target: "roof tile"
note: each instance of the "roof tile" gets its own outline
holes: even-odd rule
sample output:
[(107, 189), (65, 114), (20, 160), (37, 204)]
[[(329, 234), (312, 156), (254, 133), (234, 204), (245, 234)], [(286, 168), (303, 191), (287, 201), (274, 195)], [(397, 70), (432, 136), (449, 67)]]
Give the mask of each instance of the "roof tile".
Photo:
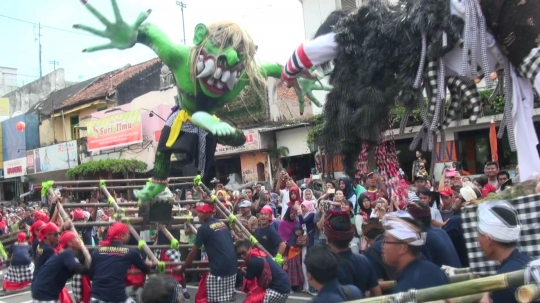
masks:
[[(298, 100), (298, 96), (297, 96), (295, 91), (294, 88), (288, 88), (286, 83), (282, 82), (284, 83), (279, 84), (277, 88), (277, 96), (278, 100)], [(306, 97), (308, 96), (304, 96), (304, 100), (307, 102), (312, 102)]]
[[(144, 70), (160, 62), (160, 58), (156, 58), (133, 66), (130, 66), (112, 71), (103, 75), (99, 76), (97, 80), (80, 92), (62, 103), (61, 107), (65, 107), (90, 101), (98, 98), (107, 96), (119, 85)], [(112, 88), (111, 85), (111, 80), (112, 82)]]

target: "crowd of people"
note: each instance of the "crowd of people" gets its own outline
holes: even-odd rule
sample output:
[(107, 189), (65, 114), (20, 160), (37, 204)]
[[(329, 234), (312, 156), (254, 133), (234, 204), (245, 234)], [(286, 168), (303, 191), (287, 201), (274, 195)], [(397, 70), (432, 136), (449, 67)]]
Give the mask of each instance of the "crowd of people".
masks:
[[(303, 292), (313, 295), (313, 302), (339, 302), (384, 294), (378, 282), (396, 280), (396, 285), (390, 292), (394, 293), (448, 284), (449, 280), (442, 268), (461, 268), (469, 265), (461, 224), (460, 212), (463, 207), (510, 183), (509, 176), (492, 163), (486, 163), (486, 175), (471, 180), (460, 176), (456, 169), (446, 169), (439, 183), (431, 184), (424, 173), (417, 174), (409, 188), (409, 201), (403, 205), (387, 189), (383, 179), (376, 173), (366, 174), (366, 179), (353, 183), (347, 177), (325, 182), (325, 192), (314, 190), (312, 183), (299, 186), (283, 171), (273, 191), (265, 189), (261, 183), (241, 191), (229, 191), (221, 184), (216, 184), (213, 195), (232, 213), (248, 233), (242, 232), (210, 202), (210, 197), (195, 187), (176, 192), (175, 199), (202, 201), (192, 205), (178, 204), (174, 211), (193, 221), (197, 233), (188, 228), (170, 231), (177, 242), (191, 247), (176, 248), (161, 230), (141, 230), (140, 237), (145, 244), (171, 245), (170, 249), (154, 251), (160, 261), (184, 262), (182, 266), (167, 266), (172, 272), (167, 276), (158, 275), (148, 280), (144, 276), (159, 264), (147, 261), (146, 254), (128, 245), (142, 246), (130, 234), (127, 226), (115, 221), (112, 208), (84, 207), (85, 201), (66, 218), (61, 218), (52, 198), (52, 204), (32, 209), (16, 208), (12, 217), (2, 209), (3, 232), (18, 232), (17, 242), (8, 249), (11, 261), (4, 278), (3, 290), (18, 290), (31, 284), (34, 302), (64, 302), (69, 296), (64, 284), (71, 278), (86, 287), (75, 299), (82, 302), (127, 302), (133, 299), (125, 291), (126, 286), (142, 289), (141, 302), (173, 302), (191, 297), (186, 287), (187, 281), (198, 282), (199, 288), (195, 297), (196, 303), (235, 301), (236, 289), (247, 293), (245, 302), (286, 302), (290, 293)], [(516, 248), (520, 228), (516, 213), (510, 204), (503, 202), (491, 207), (479, 207), (479, 242), (487, 258), (502, 262), (500, 273), (517, 270), (532, 260)], [(484, 295), (482, 302), (515, 302), (512, 289)], [(103, 221), (112, 223), (109, 227), (77, 227), (78, 235), (70, 230), (73, 222)], [(209, 272), (186, 273), (186, 268), (193, 268), (193, 261), (209, 261)], [(93, 247), (90, 264), (81, 253), (82, 246), (79, 236), (86, 247)], [(239, 257), (245, 261), (239, 268), (234, 261)], [(101, 200), (99, 193), (95, 193), (93, 202)], [(156, 283), (160, 285), (152, 291), (145, 291)], [(18, 221), (5, 222), (15, 215)]]

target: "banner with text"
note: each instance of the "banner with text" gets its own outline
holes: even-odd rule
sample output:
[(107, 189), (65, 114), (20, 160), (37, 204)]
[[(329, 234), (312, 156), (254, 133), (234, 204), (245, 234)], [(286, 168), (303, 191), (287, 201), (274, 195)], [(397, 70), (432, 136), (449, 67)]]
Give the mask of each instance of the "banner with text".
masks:
[(33, 166), (34, 173), (39, 173), (68, 169), (78, 166), (77, 140), (67, 142), (44, 147), (34, 150), (34, 154), (32, 164), (34, 165), (30, 165), (30, 161), (28, 161), (28, 167)]
[(261, 149), (261, 143), (260, 134), (258, 129), (249, 129), (245, 130), (242, 130), (246, 137), (246, 141), (244, 145), (236, 147), (217, 144), (216, 149), (215, 155), (218, 156), (230, 154), (240, 153), (246, 151), (255, 151)]
[(26, 175), (27, 165), (27, 160), (25, 156), (24, 158), (20, 158), (8, 161), (3, 162), (5, 177), (6, 178), (20, 177)]
[(99, 150), (125, 146), (143, 142), (142, 126), (141, 109), (119, 114), (87, 122), (87, 139), (88, 151), (95, 151)]

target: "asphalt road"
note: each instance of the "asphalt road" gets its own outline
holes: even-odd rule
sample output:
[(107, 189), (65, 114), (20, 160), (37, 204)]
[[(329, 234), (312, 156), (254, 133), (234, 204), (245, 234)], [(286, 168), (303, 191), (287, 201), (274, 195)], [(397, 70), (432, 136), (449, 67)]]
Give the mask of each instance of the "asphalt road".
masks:
[[(18, 292), (9, 292), (4, 296), (0, 296), (0, 303), (32, 303), (31, 293), (29, 288)], [(287, 302), (296, 303), (306, 303), (311, 300), (312, 296), (302, 293), (296, 293), (290, 295)], [(197, 290), (197, 286), (192, 285), (188, 285), (189, 292), (191, 296), (191, 300), (187, 301), (186, 300), (183, 302), (194, 302), (194, 298)], [(241, 303), (245, 298), (245, 294), (237, 291), (236, 302)], [(71, 286), (68, 282), (67, 286), (69, 291), (71, 292)]]

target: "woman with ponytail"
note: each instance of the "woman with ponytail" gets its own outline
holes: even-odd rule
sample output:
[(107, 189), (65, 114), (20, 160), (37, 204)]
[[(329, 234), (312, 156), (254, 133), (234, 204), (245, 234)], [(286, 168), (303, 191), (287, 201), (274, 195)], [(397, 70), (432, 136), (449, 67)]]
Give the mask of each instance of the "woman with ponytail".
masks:
[(8, 290), (13, 291), (19, 290), (29, 285), (32, 280), (34, 268), (30, 258), (30, 252), (31, 248), (26, 241), (26, 234), (22, 232), (18, 232), (18, 241), (11, 246), (11, 265), (8, 269), (6, 274), (4, 277), (3, 288), (4, 292)]
[(71, 303), (72, 301), (68, 291), (65, 287), (66, 282), (75, 274), (80, 274), (85, 275), (89, 273), (89, 268), (81, 264), (75, 254), (81, 250), (83, 244), (76, 233), (71, 231), (65, 231), (59, 239), (59, 243), (55, 250), (55, 255), (51, 257), (41, 268), (39, 272), (35, 275), (35, 279), (32, 283), (32, 297), (35, 302), (46, 302), (57, 301), (61, 303)]

